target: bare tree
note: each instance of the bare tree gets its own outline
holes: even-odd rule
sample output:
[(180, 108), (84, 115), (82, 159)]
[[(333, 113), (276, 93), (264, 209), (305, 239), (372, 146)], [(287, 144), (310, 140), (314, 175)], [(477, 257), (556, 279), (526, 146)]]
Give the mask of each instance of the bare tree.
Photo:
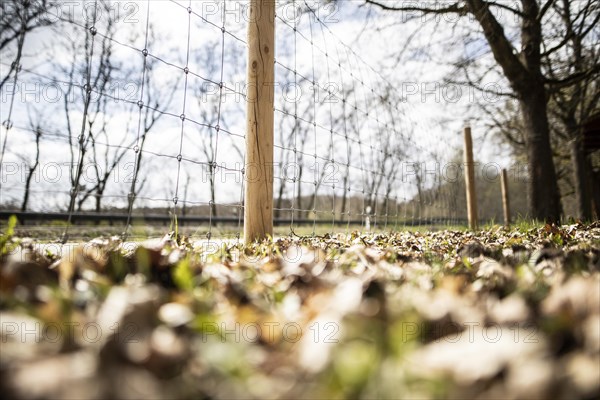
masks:
[[(216, 171), (218, 167), (216, 160), (217, 154), (218, 138), (220, 133), (222, 97), (208, 94), (215, 88), (222, 90), (216, 82), (202, 81), (196, 89), (196, 96), (200, 110), (200, 121), (198, 140), (199, 146), (198, 146), (204, 157), (209, 179), (210, 211), (212, 217), (217, 217), (216, 188)], [(212, 57), (220, 43), (210, 43), (205, 46), (205, 51), (197, 53), (197, 61), (207, 69), (207, 76), (212, 77), (216, 76), (221, 67), (218, 59)], [(219, 130), (215, 129), (219, 125)]]
[(9, 66), (8, 72), (1, 77), (0, 84), (0, 90), (18, 68), (25, 40), (27, 34), (37, 29), (54, 24), (53, 19), (49, 17), (48, 12), (59, 2), (47, 0), (22, 0), (20, 1), (5, 1), (0, 4), (0, 51), (5, 52), (5, 57), (7, 51), (16, 43), (15, 55), (14, 60)]
[[(115, 18), (109, 11), (110, 3), (102, 1), (95, 5), (92, 22), (86, 19), (83, 43), (79, 43), (76, 38), (69, 40), (67, 44), (72, 52), (71, 64), (68, 68), (69, 81), (63, 104), (66, 118), (72, 167), (70, 172), (71, 184), (71, 190), (68, 208), (69, 214), (74, 211), (78, 197), (81, 192), (85, 193), (86, 189), (81, 183), (81, 179), (89, 147), (98, 129), (96, 124), (100, 124), (100, 130), (107, 117), (105, 111), (106, 101), (102, 101), (102, 96), (113, 78), (113, 74), (117, 67), (114, 63), (113, 54), (113, 38), (116, 31)], [(81, 90), (82, 113), (81, 128), (76, 130), (71, 120), (72, 111), (74, 107), (72, 93), (77, 89)], [(99, 12), (105, 16), (102, 36), (97, 34), (96, 19)], [(93, 93), (100, 96), (100, 101), (94, 101)], [(77, 85), (81, 77), (85, 83), (82, 87)]]
[[(304, 169), (304, 159), (307, 142), (307, 137), (309, 133), (310, 129), (308, 125), (304, 124), (299, 121), (295, 121), (296, 149), (295, 162), (297, 170), (295, 173), (294, 178), (296, 181), (296, 196), (294, 208), (301, 211), (297, 212), (300, 219), (307, 214), (303, 211), (302, 182), (305, 170)], [(308, 112), (308, 107), (305, 111), (305, 116)]]
[(554, 46), (545, 45), (543, 55), (544, 66), (552, 81), (559, 84), (551, 86), (550, 95), (550, 110), (560, 122), (569, 140), (569, 144), (574, 190), (576, 194), (577, 211), (580, 218), (586, 221), (591, 220), (591, 191), (588, 183), (589, 179), (588, 164), (583, 146), (583, 126), (591, 116), (599, 111), (598, 102), (600, 98), (600, 80), (598, 73), (589, 73), (589, 71), (600, 71), (600, 57), (597, 46), (589, 45), (587, 37), (591, 32), (593, 26), (587, 19), (593, 19), (597, 23), (600, 17), (600, 12), (593, 9), (593, 3), (589, 2), (582, 7), (577, 9), (567, 0), (554, 2), (553, 8), (560, 17), (560, 27), (564, 27), (565, 39)]
[[(48, 20), (44, 18), (49, 8), (56, 3), (49, 1), (32, 2), (30, 0), (11, 2), (2, 2), (0, 5), (0, 52), (4, 52), (3, 59), (13, 58), (7, 72), (0, 75), (0, 91), (12, 76), (13, 82), (11, 102), (8, 108), (6, 119), (3, 123), (6, 127), (7, 131), (2, 140), (2, 147), (0, 151), (0, 165), (2, 164), (6, 150), (8, 137), (8, 131), (12, 125), (11, 117), (13, 105), (17, 88), (18, 78), (21, 67), (24, 46), (26, 35), (35, 29), (52, 24)], [(16, 49), (14, 49), (14, 56), (10, 54), (12, 46), (16, 41)]]
[[(547, 105), (549, 85), (562, 85), (570, 79), (566, 78), (556, 81), (548, 78), (543, 72), (543, 25), (547, 13), (556, 0), (520, 0), (518, 8), (513, 5), (499, 2), (480, 0), (453, 1), (449, 2), (435, 1), (418, 4), (411, 2), (396, 2), (392, 4), (373, 0), (364, 1), (385, 10), (404, 12), (417, 12), (425, 15), (440, 14), (471, 15), (477, 23), (494, 59), (518, 100), (524, 126), (530, 177), (530, 183), (528, 193), (530, 207), (533, 217), (557, 222), (561, 214), (560, 198), (551, 148)], [(505, 28), (496, 17), (498, 10), (511, 13), (518, 21), (520, 26), (520, 51), (513, 46), (513, 40), (507, 36)], [(591, 74), (599, 70), (595, 67), (584, 74)], [(467, 65), (474, 60), (464, 60)], [(476, 82), (472, 82), (476, 88)]]
[(25, 181), (24, 194), (21, 206), (21, 211), (26, 211), (28, 207), (29, 198), (32, 179), (40, 163), (40, 144), (43, 131), (41, 120), (43, 118), (39, 118), (34, 122), (31, 116), (31, 109), (29, 115), (29, 122), (31, 130), (35, 136), (35, 155), (32, 163), (28, 163), (28, 168), (26, 177)]
[[(125, 145), (127, 134), (123, 135), (119, 143), (112, 143), (111, 136), (108, 131), (108, 120), (103, 117), (101, 123), (96, 132), (90, 132), (90, 163), (89, 167), (93, 169), (95, 180), (92, 184), (84, 188), (77, 202), (77, 209), (81, 211), (85, 202), (92, 196), (95, 200), (95, 211), (100, 212), (102, 208), (102, 199), (110, 178), (115, 170), (119, 165), (133, 144)], [(103, 115), (108, 115), (107, 105), (110, 97), (104, 96), (98, 100), (100, 104), (100, 109)], [(104, 152), (99, 148), (104, 147)], [(129, 121), (131, 123), (131, 113)], [(126, 133), (128, 129), (123, 130)]]
[[(294, 112), (291, 107), (291, 103), (287, 101), (283, 101), (281, 113), (291, 117), (281, 117), (278, 130), (280, 136), (279, 140), (280, 144), (279, 151), (280, 172), (279, 186), (277, 194), (274, 214), (275, 218), (280, 218), (285, 199), (285, 191), (290, 180), (295, 185), (295, 181), (299, 179), (298, 175), (301, 175), (302, 166), (300, 162), (296, 162), (298, 157), (301, 157), (305, 147), (309, 128), (307, 124), (303, 124), (295, 117), (293, 117)], [(307, 102), (306, 107), (300, 111), (300, 115), (305, 115), (313, 105)], [(288, 175), (290, 165), (294, 167), (293, 171), (295, 175), (290, 179)], [(294, 119), (291, 128), (285, 124), (290, 119)], [(292, 201), (301, 201), (301, 199), (289, 199)], [(301, 208), (299, 205), (295, 207)]]
[[(140, 181), (140, 174), (143, 162), (144, 150), (149, 134), (164, 114), (162, 110), (167, 109), (172, 102), (178, 86), (179, 78), (177, 78), (173, 81), (166, 81), (157, 79), (156, 61), (146, 59), (144, 62), (143, 85), (144, 88), (143, 93), (142, 105), (139, 109), (139, 130), (134, 149), (136, 154), (128, 198), (128, 214), (131, 215), (136, 198), (142, 190), (144, 185), (147, 181), (147, 177), (143, 177)], [(152, 27), (150, 24), (150, 31), (149, 36), (152, 41), (157, 40)]]
[[(359, 137), (360, 132), (366, 130), (370, 135), (368, 139), (370, 152), (366, 155), (362, 154), (362, 148), (360, 156), (363, 164), (363, 179), (365, 187), (365, 208), (370, 207), (372, 214), (377, 215), (380, 206), (387, 211), (389, 204), (389, 198), (397, 183), (396, 179), (406, 153), (407, 144), (402, 133), (399, 129), (398, 119), (402, 117), (398, 114), (398, 103), (401, 99), (395, 96), (391, 87), (386, 86), (384, 92), (373, 96), (368, 102), (380, 110), (377, 119), (376, 126), (371, 126), (371, 131), (365, 126), (368, 122), (367, 118), (362, 118), (352, 125), (350, 129), (357, 140), (365, 141)], [(383, 194), (383, 201), (378, 200)]]
[[(563, 198), (565, 201), (575, 193), (575, 211), (582, 220), (589, 220), (591, 216), (591, 197), (589, 180), (591, 175), (589, 159), (583, 149), (583, 127), (588, 120), (599, 111), (600, 86), (597, 72), (600, 64), (597, 46), (593, 45), (593, 29), (600, 17), (598, 10), (594, 10), (594, 3), (586, 1), (575, 2), (566, 0), (558, 0), (551, 3), (552, 18), (547, 18), (544, 24), (545, 34), (542, 44), (542, 67), (545, 75), (548, 98), (547, 106), (554, 160)], [(525, 127), (517, 108), (518, 99), (513, 96), (507, 96), (503, 102), (479, 105), (490, 122), (490, 127), (501, 134), (503, 138), (513, 149), (518, 161), (525, 158), (527, 147)]]
[[(203, 153), (207, 170), (209, 181), (210, 207), (212, 217), (217, 217), (216, 192), (216, 171), (217, 167), (216, 158), (216, 139), (213, 135), (209, 127), (208, 132), (200, 132), (198, 143), (200, 151)], [(201, 112), (203, 120), (210, 120), (209, 114), (210, 115), (216, 116), (216, 108), (213, 103), (213, 110), (202, 110)]]

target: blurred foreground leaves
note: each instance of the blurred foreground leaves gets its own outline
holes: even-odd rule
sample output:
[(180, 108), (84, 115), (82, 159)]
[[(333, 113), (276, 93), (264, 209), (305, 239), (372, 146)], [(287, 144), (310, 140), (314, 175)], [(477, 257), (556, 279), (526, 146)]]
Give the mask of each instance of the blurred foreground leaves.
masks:
[(139, 244), (101, 238), (71, 247), (3, 236), (0, 276), (0, 322), (1, 326), (0, 391), (9, 398), (196, 398), (598, 398), (600, 394), (600, 223), (513, 231), (496, 228), (476, 233), (447, 231), (335, 235), (318, 238), (284, 238), (247, 247), (227, 242), (196, 242), (172, 235)]

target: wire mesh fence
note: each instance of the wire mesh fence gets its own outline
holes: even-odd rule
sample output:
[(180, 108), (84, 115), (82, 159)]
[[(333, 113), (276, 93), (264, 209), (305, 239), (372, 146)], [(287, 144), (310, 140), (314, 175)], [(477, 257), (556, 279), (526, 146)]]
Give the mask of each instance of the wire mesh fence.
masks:
[[(126, 2), (97, 0), (73, 2), (3, 2), (1, 80), (2, 107), (1, 192), (3, 214), (20, 211), (22, 219), (64, 221), (64, 238), (74, 235), (73, 224), (95, 214), (89, 221), (120, 224), (123, 235), (133, 235), (138, 221), (159, 221), (176, 226), (188, 223), (189, 234), (201, 237), (230, 234), (239, 239), (243, 224), (246, 172), (247, 47), (248, 5), (246, 1), (164, 1)], [(274, 97), (274, 132), (273, 207), (277, 234), (314, 234), (354, 230), (396, 229), (420, 223), (454, 225), (463, 222), (466, 215), (459, 185), (461, 165), (443, 127), (420, 117), (397, 84), (378, 70), (376, 62), (361, 54), (342, 38), (345, 23), (334, 4), (294, 0), (277, 2), (275, 15), (276, 39)]]
[(435, 129), (411, 117), (411, 108), (400, 95), (400, 90), (344, 42), (328, 27), (327, 20), (335, 21), (331, 8), (317, 8), (305, 1), (292, 1), (284, 11), (277, 16), (279, 53), (276, 62), (277, 72), (284, 90), (275, 107), (279, 137), (276, 143), (279, 158), (276, 164), (281, 167), (277, 176), (276, 215), (286, 215), (291, 221), (291, 231), (295, 222), (311, 220), (314, 234), (317, 223), (330, 223), (332, 230), (358, 225), (365, 227), (397, 228), (415, 220), (438, 220), (450, 223), (458, 219), (449, 193), (442, 193), (433, 181), (426, 182), (427, 160), (435, 178), (440, 178), (439, 161), (444, 154), (435, 152), (415, 139), (416, 134), (430, 135), (424, 142), (436, 142)]

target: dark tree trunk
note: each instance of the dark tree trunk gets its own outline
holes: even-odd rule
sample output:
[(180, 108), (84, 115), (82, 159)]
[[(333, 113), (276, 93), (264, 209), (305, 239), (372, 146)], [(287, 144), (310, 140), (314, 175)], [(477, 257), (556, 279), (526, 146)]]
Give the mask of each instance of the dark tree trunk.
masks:
[(543, 83), (532, 82), (528, 93), (520, 99), (520, 106), (523, 117), (527, 144), (527, 151), (530, 180), (528, 187), (528, 202), (533, 218), (550, 222), (559, 222), (562, 211), (556, 173), (554, 165), (550, 143), (550, 137), (547, 114), (547, 103)]
[(600, 172), (593, 169), (589, 158), (585, 160), (587, 164), (587, 170), (589, 171), (588, 178), (589, 186), (591, 189), (591, 195), (593, 207), (593, 214), (595, 214), (594, 218), (599, 221), (600, 217)]
[(586, 164), (586, 157), (583, 149), (581, 137), (577, 136), (571, 141), (571, 158), (573, 169), (573, 174), (576, 196), (576, 200), (578, 216), (582, 221), (590, 221), (592, 217), (591, 206), (591, 200), (589, 182)]
[(530, 176), (529, 189), (529, 205), (532, 216), (536, 219), (555, 222), (560, 220), (561, 212), (560, 195), (556, 178), (556, 174), (551, 150), (547, 111), (547, 96), (542, 68), (542, 18), (554, 2), (545, 0), (540, 10), (540, 0), (521, 0), (518, 13), (521, 27), (520, 51), (514, 46), (515, 38), (508, 38), (503, 27), (489, 7), (501, 3), (482, 0), (470, 0), (449, 2), (441, 7), (426, 2), (404, 5), (389, 5), (384, 1), (364, 0), (387, 10), (419, 12), (428, 15), (455, 13), (461, 16), (469, 13), (477, 20), (495, 59), (520, 102), (520, 106), (524, 122)]
[(39, 128), (36, 131), (36, 153), (34, 165), (30, 166), (27, 178), (26, 179), (24, 196), (21, 208), (21, 211), (26, 211), (28, 206), (28, 202), (30, 193), (31, 181), (35, 172), (39, 165), (40, 153), (40, 146), (41, 132)]
[(100, 213), (101, 211), (101, 205), (103, 193), (104, 189), (100, 189), (102, 190), (97, 190), (96, 194), (95, 209), (96, 213)]
[[(72, 213), (75, 209), (77, 198), (79, 191), (81, 175), (83, 170), (83, 160), (86, 153), (85, 149), (81, 148), (83, 146), (82, 141), (84, 140), (80, 138), (80, 156), (81, 161), (79, 161), (77, 166), (76, 171), (74, 178), (71, 183), (72, 183), (70, 198), (68, 209), (68, 213)], [(80, 211), (84, 201), (80, 201), (78, 207)], [(81, 137), (83, 138), (83, 132)], [(87, 106), (86, 111), (87, 113)]]
[(536, 0), (521, 0), (523, 11), (521, 23), (521, 52), (517, 54), (512, 44), (504, 34), (504, 30), (491, 12), (487, 3), (482, 0), (468, 0), (469, 8), (480, 24), (494, 56), (519, 99), (525, 131), (530, 179), (528, 187), (529, 208), (533, 218), (550, 222), (559, 222), (561, 213), (560, 197), (552, 154), (547, 112), (547, 97), (541, 67), (541, 50), (542, 34), (539, 5)]
[(216, 218), (218, 216), (217, 213), (217, 205), (215, 199), (215, 187), (214, 176), (213, 176), (210, 181), (211, 191), (211, 204), (210, 209), (211, 207), (212, 218)]
[[(28, 203), (30, 191), (31, 182), (35, 168), (30, 168), (28, 175), (26, 179), (25, 190), (24, 197), (22, 202), (21, 211), (26, 211)], [(36, 162), (36, 166), (37, 168), (37, 164)]]

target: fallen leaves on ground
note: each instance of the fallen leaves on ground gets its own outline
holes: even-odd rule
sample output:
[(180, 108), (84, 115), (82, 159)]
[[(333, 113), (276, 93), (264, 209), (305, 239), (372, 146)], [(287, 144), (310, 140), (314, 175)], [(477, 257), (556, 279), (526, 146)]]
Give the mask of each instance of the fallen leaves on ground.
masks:
[(0, 390), (7, 397), (20, 399), (89, 398), (418, 398), (598, 398), (600, 394), (600, 223), (590, 225), (550, 226), (524, 231), (496, 228), (475, 233), (451, 231), (334, 235), (310, 238), (287, 237), (246, 247), (230, 242), (196, 242), (170, 234), (159, 240), (137, 243), (123, 242), (117, 238), (100, 238), (73, 247), (14, 238), (4, 239), (0, 273), (0, 317), (1, 327)]

